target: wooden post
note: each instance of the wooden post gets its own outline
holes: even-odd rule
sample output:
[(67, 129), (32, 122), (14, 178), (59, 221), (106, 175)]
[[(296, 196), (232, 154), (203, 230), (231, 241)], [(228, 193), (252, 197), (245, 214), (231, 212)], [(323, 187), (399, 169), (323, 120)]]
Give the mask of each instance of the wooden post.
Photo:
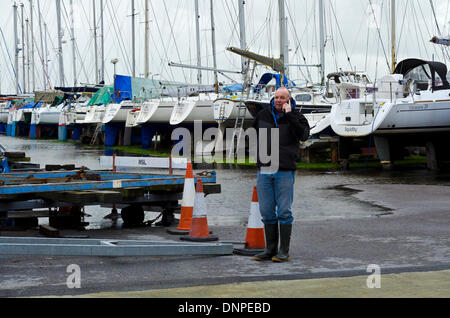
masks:
[(169, 174), (172, 175), (173, 175), (172, 159), (172, 156), (169, 156)]

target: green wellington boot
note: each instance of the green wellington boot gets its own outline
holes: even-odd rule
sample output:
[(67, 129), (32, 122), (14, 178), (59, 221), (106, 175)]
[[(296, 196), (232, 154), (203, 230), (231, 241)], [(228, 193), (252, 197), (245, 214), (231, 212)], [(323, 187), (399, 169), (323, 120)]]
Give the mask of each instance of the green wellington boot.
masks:
[(264, 225), (265, 236), (266, 242), (266, 247), (264, 252), (256, 255), (253, 258), (254, 260), (259, 261), (268, 261), (272, 260), (272, 257), (276, 255), (278, 250), (278, 240), (279, 234), (278, 227), (278, 223), (274, 224), (268, 224)]
[(292, 225), (290, 224), (280, 224), (280, 248), (278, 254), (272, 258), (272, 261), (277, 262), (286, 262), (290, 261), (289, 252), (290, 241), (291, 239)]

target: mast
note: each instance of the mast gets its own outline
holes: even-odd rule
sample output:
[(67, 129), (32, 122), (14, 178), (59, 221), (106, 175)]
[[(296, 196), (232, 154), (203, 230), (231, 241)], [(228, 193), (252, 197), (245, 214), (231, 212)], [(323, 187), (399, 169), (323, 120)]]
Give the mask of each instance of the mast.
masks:
[(199, 67), (198, 72), (197, 78), (198, 84), (202, 84), (202, 72), (200, 68), (201, 66), (201, 55), (200, 38), (200, 34), (199, 23), (200, 17), (199, 13), (198, 0), (195, 0), (195, 9), (196, 27), (196, 31), (197, 51), (197, 66)]
[(282, 80), (282, 85), (284, 85), (284, 76), (288, 76), (288, 71), (287, 64), (289, 64), (289, 49), (288, 45), (287, 26), (287, 18), (285, 12), (285, 0), (280, 0), (278, 1), (279, 5), (279, 11), (280, 33), (280, 60), (281, 58), (283, 65), (284, 63), (284, 71), (282, 74), (283, 79)]
[(29, 20), (27, 19), (25, 19), (26, 27), (26, 40), (27, 46), (26, 44), (27, 50), (27, 64), (26, 68), (27, 72), (27, 84), (28, 92), (32, 91), (31, 90), (30, 78), (30, 55), (31, 57), (30, 50), (30, 44), (29, 25)]
[(131, 0), (132, 4), (131, 3), (132, 9), (131, 17), (132, 19), (132, 76), (135, 77), (136, 77), (136, 50), (135, 31), (135, 0)]
[(397, 62), (396, 57), (396, 11), (395, 13), (396, 6), (396, 2), (395, 0), (391, 0), (391, 45), (392, 69), (392, 73), (394, 73), (396, 66)]
[(16, 3), (15, 2), (13, 6), (14, 16), (14, 39), (15, 55), (15, 68), (14, 73), (15, 71), (16, 89), (16, 95), (19, 95), (20, 86), (19, 85), (19, 76), (18, 72), (19, 62), (19, 58), (18, 37), (18, 33), (17, 20), (18, 20), (17, 16), (18, 12), (17, 10), (18, 8)]
[(98, 50), (97, 35), (97, 31), (96, 12), (96, 0), (93, 0), (93, 14), (94, 34), (94, 50), (95, 70), (95, 83), (98, 84), (99, 82), (99, 76), (98, 57)]
[(211, 20), (212, 43), (213, 59), (213, 68), (215, 69), (214, 74), (215, 92), (218, 93), (219, 86), (218, 79), (217, 65), (216, 48), (215, 29), (214, 13), (213, 6), (213, 0), (210, 0)]
[[(238, 0), (239, 10), (239, 15), (240, 37), (240, 47), (243, 51), (247, 49), (246, 35), (245, 22), (245, 11), (244, 7), (245, 3), (245, 0)], [(249, 60), (243, 56), (241, 56), (242, 73), (245, 79), (245, 74), (247, 74), (249, 67)]]
[(150, 0), (145, 0), (145, 78), (149, 78), (150, 73), (149, 68), (149, 5), (148, 1)]
[(61, 0), (56, 0), (57, 19), (58, 31), (58, 48), (59, 64), (60, 86), (63, 87), (65, 86), (64, 75), (63, 53), (62, 44), (62, 39), (63, 35), (61, 25)]
[(74, 25), (74, 15), (73, 0), (70, 0), (71, 12), (71, 35), (72, 47), (73, 67), (73, 71), (74, 83), (74, 87), (76, 87), (78, 83), (77, 75), (76, 60), (76, 49)]
[(33, 11), (33, 0), (29, 0), (30, 6), (30, 22), (31, 42), (31, 62), (32, 82), (32, 89), (33, 93), (36, 89), (35, 82), (35, 61), (34, 56), (35, 58), (34, 41), (34, 25), (33, 16), (34, 18)]
[(49, 87), (51, 90), (51, 85), (48, 78), (48, 61), (49, 63), (48, 54), (48, 38), (47, 40), (48, 34), (48, 27), (46, 23), (44, 21), (44, 37), (45, 55), (43, 52), (43, 56), (45, 56), (45, 60), (44, 65), (45, 63), (45, 68), (46, 80), (48, 81)]
[(323, 0), (319, 0), (319, 13), (320, 35), (320, 80), (321, 86), (324, 86), (325, 82), (325, 44), (324, 23), (324, 9)]
[(23, 83), (22, 88), (23, 86), (23, 92), (25, 93), (27, 92), (26, 79), (26, 64), (25, 45), (25, 29), (24, 10), (24, 5), (23, 3), (19, 6), (21, 6), (21, 21), (22, 35), (21, 33), (22, 41), (22, 73)]
[[(44, 45), (42, 27), (42, 17), (40, 7), (40, 3), (41, 2), (37, 1), (38, 8), (39, 28), (40, 36), (41, 56), (42, 62), (43, 82), (43, 89), (45, 90), (47, 89), (46, 80), (46, 74), (44, 58)], [(72, 13), (73, 15), (73, 11), (72, 9)], [(74, 0), (70, 0), (72, 1)]]
[(103, 83), (104, 83), (105, 66), (104, 49), (104, 9), (103, 0), (100, 0), (101, 12), (100, 16), (101, 22), (101, 52), (100, 57), (101, 55), (101, 61), (100, 82)]

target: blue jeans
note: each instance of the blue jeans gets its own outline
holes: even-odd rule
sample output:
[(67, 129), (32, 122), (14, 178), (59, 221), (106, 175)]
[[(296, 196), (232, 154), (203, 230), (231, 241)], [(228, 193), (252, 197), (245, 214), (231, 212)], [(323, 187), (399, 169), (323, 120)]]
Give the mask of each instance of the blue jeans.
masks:
[(293, 224), (292, 206), (294, 191), (295, 177), (296, 171), (281, 171), (271, 174), (265, 174), (260, 172), (259, 170), (257, 180), (257, 185), (259, 204), (262, 220), (264, 224), (274, 224), (278, 223), (283, 224)]

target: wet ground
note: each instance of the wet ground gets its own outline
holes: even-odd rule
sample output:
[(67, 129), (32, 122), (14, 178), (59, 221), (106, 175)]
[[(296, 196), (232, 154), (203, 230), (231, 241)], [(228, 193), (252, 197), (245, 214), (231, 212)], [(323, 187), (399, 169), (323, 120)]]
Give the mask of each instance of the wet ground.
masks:
[[(143, 257), (139, 258), (75, 257), (0, 257), (0, 296), (77, 295), (95, 292), (118, 291), (131, 291), (239, 282), (365, 275), (368, 264), (378, 264), (387, 273), (450, 269), (450, 172), (431, 172), (422, 167), (385, 171), (380, 169), (318, 172), (297, 171), (295, 202), (293, 207), (295, 220), (291, 250), (292, 261), (288, 264), (258, 263), (246, 257), (236, 255), (221, 257)], [(213, 232), (223, 241), (244, 241), (252, 191), (256, 178), (255, 169), (232, 168), (228, 169), (217, 169), (217, 182), (222, 185), (222, 193), (208, 196), (206, 200), (208, 211), (208, 222)], [(46, 164), (70, 164), (83, 165), (91, 169), (100, 169), (99, 156), (105, 154), (104, 150), (83, 147), (75, 144), (49, 141), (34, 141), (1, 136), (0, 143), (10, 151), (25, 151), (33, 163)], [(95, 238), (110, 238), (160, 240), (179, 240), (167, 234), (164, 228), (111, 229), (109, 222), (102, 218), (111, 211), (97, 207), (92, 207), (85, 211), (93, 216), (85, 220), (91, 225), (83, 234)], [(82, 271), (82, 289), (68, 289), (66, 285), (67, 274), (66, 269), (69, 264), (78, 264)], [(8, 236), (12, 233), (0, 232), (1, 236)], [(148, 218), (154, 218), (154, 213), (148, 213)]]

